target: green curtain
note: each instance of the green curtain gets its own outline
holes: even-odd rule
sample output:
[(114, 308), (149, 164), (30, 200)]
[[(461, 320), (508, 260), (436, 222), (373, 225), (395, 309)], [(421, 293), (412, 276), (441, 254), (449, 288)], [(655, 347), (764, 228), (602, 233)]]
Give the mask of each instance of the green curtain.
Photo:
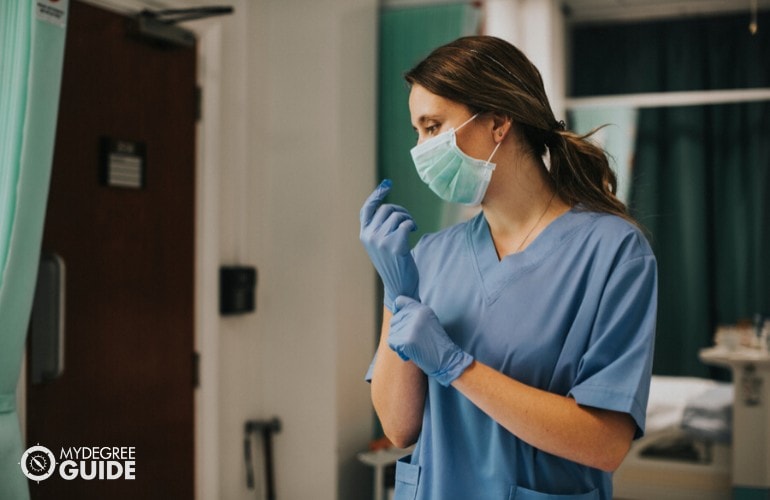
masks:
[[(739, 104), (640, 109), (631, 194), (631, 210), (649, 233), (659, 264), (659, 311), (654, 368), (657, 374), (707, 376), (716, 374), (698, 360), (698, 349), (711, 345), (716, 325), (752, 319), (756, 313), (770, 316), (770, 128), (770, 101)], [(753, 37), (748, 31), (746, 16), (724, 16), (676, 21), (575, 28), (572, 34), (573, 74), (573, 95), (600, 95), (624, 93), (770, 87), (770, 34), (766, 28)], [(770, 15), (764, 12), (759, 19), (759, 26), (770, 26)]]
[(16, 406), (16, 392), (37, 271), (54, 144), (65, 35), (67, 1), (31, 0), (0, 2), (0, 411), (0, 499), (28, 499), (27, 481), (19, 466), (23, 449)]
[(411, 159), (410, 150), (416, 143), (416, 136), (411, 124), (408, 103), (409, 88), (403, 78), (404, 74), (437, 47), (461, 36), (477, 34), (480, 17), (478, 9), (469, 2), (451, 4), (396, 8), (383, 8), (380, 13), (378, 117), (378, 174), (380, 179), (391, 178), (395, 185), (388, 201), (404, 206), (411, 212), (419, 228), (412, 236), (414, 244), (421, 234), (438, 230), (447, 222), (447, 211), (453, 209), (443, 202), (419, 179)]

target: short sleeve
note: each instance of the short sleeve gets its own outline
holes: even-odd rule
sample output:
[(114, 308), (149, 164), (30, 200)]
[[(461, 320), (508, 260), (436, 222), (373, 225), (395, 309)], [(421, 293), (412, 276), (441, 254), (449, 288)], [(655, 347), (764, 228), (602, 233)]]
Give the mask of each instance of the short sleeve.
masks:
[(610, 276), (601, 297), (588, 348), (580, 360), (574, 385), (569, 394), (578, 404), (631, 414), (637, 426), (635, 439), (644, 435), (646, 411), (651, 376), (657, 308), (657, 269), (655, 259), (652, 253), (635, 257), (618, 265)]

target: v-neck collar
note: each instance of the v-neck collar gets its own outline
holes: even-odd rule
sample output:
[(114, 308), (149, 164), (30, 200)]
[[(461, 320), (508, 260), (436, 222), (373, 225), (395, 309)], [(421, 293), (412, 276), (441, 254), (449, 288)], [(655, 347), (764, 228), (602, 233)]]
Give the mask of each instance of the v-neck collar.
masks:
[(546, 226), (540, 233), (523, 251), (505, 256), (499, 260), (487, 221), (482, 211), (475, 217), (467, 227), (467, 240), (481, 285), (488, 303), (492, 303), (497, 299), (508, 284), (530, 270), (536, 267), (577, 230), (581, 223), (579, 223), (580, 215), (586, 213), (573, 207)]

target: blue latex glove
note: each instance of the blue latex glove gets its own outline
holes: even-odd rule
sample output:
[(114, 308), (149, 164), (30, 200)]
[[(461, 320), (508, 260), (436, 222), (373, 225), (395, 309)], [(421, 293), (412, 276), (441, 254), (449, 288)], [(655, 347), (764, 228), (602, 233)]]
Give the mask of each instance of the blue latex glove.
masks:
[(464, 351), (450, 339), (431, 308), (411, 298), (400, 296), (395, 300), (395, 313), (391, 319), (388, 345), (405, 361), (410, 360), (429, 376), (433, 377), (444, 386), (449, 386), (473, 361), (473, 357)]
[(384, 304), (392, 312), (395, 299), (400, 295), (418, 298), (418, 270), (409, 249), (408, 234), (415, 230), (416, 226), (410, 214), (401, 206), (381, 203), (390, 191), (392, 183), (387, 178), (375, 189), (365, 202), (360, 211), (360, 239), (384, 284), (385, 292)]

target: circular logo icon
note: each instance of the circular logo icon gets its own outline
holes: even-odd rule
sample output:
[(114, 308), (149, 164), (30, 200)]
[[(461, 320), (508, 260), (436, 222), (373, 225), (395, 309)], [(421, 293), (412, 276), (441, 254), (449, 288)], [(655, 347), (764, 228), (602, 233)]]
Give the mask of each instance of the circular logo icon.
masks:
[(48, 478), (53, 474), (56, 465), (56, 461), (52, 452), (44, 446), (37, 445), (29, 448), (22, 456), (20, 464), (22, 472), (28, 479), (39, 482)]

